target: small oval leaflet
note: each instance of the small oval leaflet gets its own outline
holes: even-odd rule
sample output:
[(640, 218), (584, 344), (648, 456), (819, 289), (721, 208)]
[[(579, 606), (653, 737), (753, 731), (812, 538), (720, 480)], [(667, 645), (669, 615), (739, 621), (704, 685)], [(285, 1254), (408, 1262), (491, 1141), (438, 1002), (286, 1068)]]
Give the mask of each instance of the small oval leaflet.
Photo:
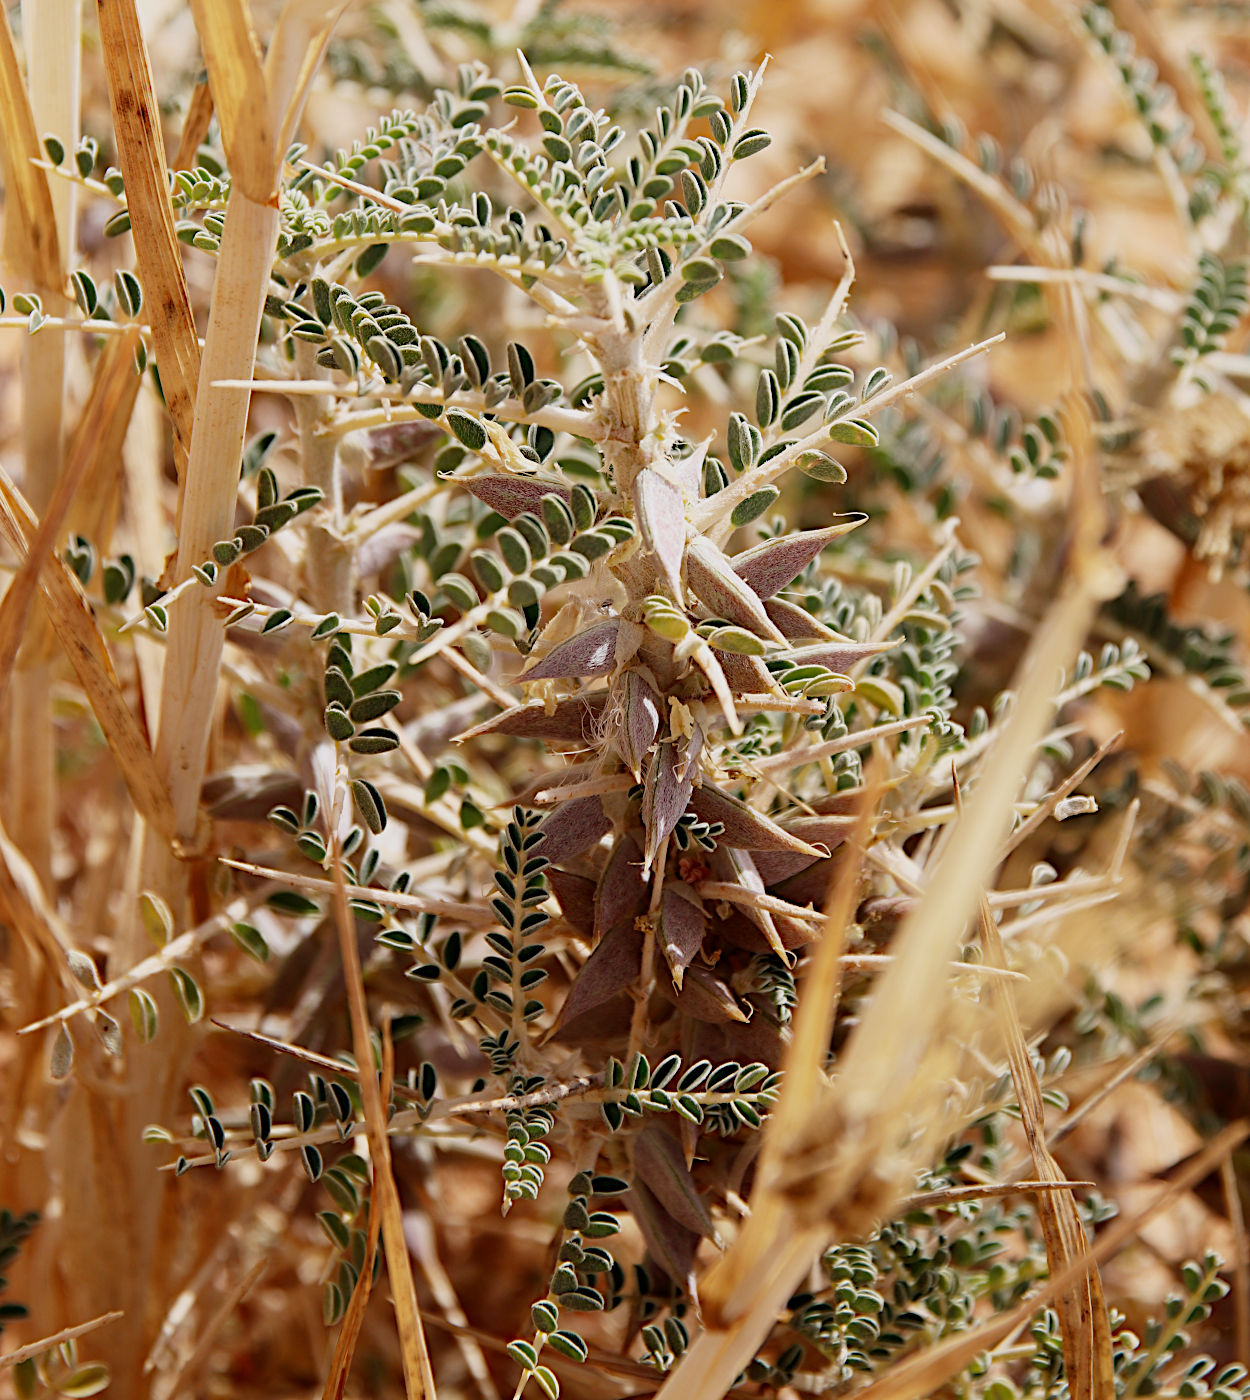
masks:
[(196, 980), (182, 968), (175, 967), (170, 969), (170, 976), (176, 996), (188, 1022), (193, 1024), (199, 1021), (203, 1015), (204, 1007), (202, 992)]
[(378, 834), (384, 829), (387, 821), (386, 807), (381, 794), (374, 784), (362, 779), (356, 779), (351, 782), (351, 789), (354, 805), (358, 815), (373, 834)]
[(66, 1078), (72, 1069), (74, 1060), (74, 1044), (65, 1022), (60, 1022), (53, 1043), (49, 1066), (49, 1072), (54, 1081)]
[(736, 527), (747, 525), (757, 519), (766, 512), (779, 497), (780, 491), (776, 486), (766, 486), (748, 497), (736, 506), (731, 515), (731, 523)]
[(459, 409), (448, 409), (445, 415), (447, 426), (460, 443), (473, 452), (481, 451), (487, 440), (486, 430), (477, 419)]
[(148, 1043), (155, 1039), (159, 1026), (159, 1012), (155, 1001), (147, 991), (141, 988), (132, 988), (129, 994), (129, 1011), (132, 1024), (141, 1042)]

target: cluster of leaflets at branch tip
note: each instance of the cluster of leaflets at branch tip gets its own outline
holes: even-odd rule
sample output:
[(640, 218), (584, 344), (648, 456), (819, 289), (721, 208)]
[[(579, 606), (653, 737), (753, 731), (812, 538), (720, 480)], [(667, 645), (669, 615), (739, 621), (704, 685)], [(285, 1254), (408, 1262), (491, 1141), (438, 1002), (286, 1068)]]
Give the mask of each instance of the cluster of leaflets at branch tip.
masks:
[[(230, 178), (212, 151), (203, 148), (198, 154), (199, 164), (192, 168), (170, 171), (170, 203), (175, 215), (175, 229), (179, 241), (204, 251), (218, 251), (224, 223), (224, 212), (231, 188)], [(101, 176), (94, 175), (99, 156), (98, 145), (90, 136), (81, 139), (70, 160), (64, 144), (57, 136), (44, 137), (45, 153), (60, 178), (69, 179), (94, 193), (118, 202), (125, 200), (125, 183), (122, 171), (109, 165)], [(114, 238), (127, 231), (131, 225), (128, 209), (123, 207), (106, 222), (105, 233)]]
[(1188, 56), (1200, 98), (1219, 142), (1219, 158), (1209, 157), (1194, 134), (1193, 121), (1181, 110), (1174, 87), (1160, 79), (1156, 64), (1137, 53), (1133, 37), (1117, 26), (1113, 7), (1104, 0), (1083, 6), (1080, 19), (1100, 50), (1109, 59), (1155, 149), (1173, 164), (1184, 184), (1187, 217), (1195, 227), (1214, 217), (1230, 198), (1242, 222), (1246, 218), (1250, 172), (1239, 124), (1230, 103), (1222, 74), (1200, 53), (1194, 50)]
[[(410, 878), (406, 871), (399, 871), (383, 886), (380, 847), (371, 843), (362, 814), (362, 822), (350, 825), (338, 842), (338, 858), (348, 884), (364, 889), (371, 886), (401, 894), (409, 890)], [(325, 868), (331, 857), (316, 793), (305, 791), (300, 811), (281, 803), (269, 810), (268, 821), (291, 837), (296, 849), (303, 857)], [(268, 897), (267, 908), (289, 917), (321, 916), (321, 904), (293, 890), (277, 890)], [(352, 894), (348, 905), (357, 918), (373, 923), (385, 923), (387, 916), (384, 905), (362, 893)], [(267, 945), (261, 933), (250, 925), (236, 923), (233, 928), (236, 939), (250, 954), (263, 962), (268, 957)], [(373, 784), (366, 784), (370, 791), (365, 810), (385, 817), (385, 804)], [(385, 664), (374, 671), (379, 688), (391, 666)], [(367, 694), (383, 698), (389, 693), (378, 688)], [(343, 658), (329, 662), (337, 671)], [(410, 938), (402, 946), (411, 946)]]
[(449, 0), (418, 0), (422, 23), (435, 34), (450, 33), (474, 51), (494, 56), (519, 47), (536, 67), (595, 72), (621, 79), (652, 73), (652, 66), (645, 56), (631, 52), (616, 26), (604, 15), (572, 11), (563, 6), (544, 4), (531, 11), (511, 11), (504, 20), (490, 6), (466, 4)]
[[(62, 139), (53, 133), (43, 136), (44, 149), (48, 160), (60, 179), (67, 179), (115, 202), (124, 197), (124, 178), (119, 168), (109, 165), (101, 176), (94, 175), (100, 158), (99, 143), (90, 135), (80, 137), (71, 154)], [(117, 237), (130, 229), (129, 211), (123, 207), (105, 222), (103, 230), (106, 237)]]
[(973, 135), (956, 116), (936, 116), (925, 106), (922, 123), (935, 137), (999, 186), (1001, 199), (1017, 218), (1039, 232), (1059, 226), (1070, 240), (1076, 265), (1084, 261), (1082, 245), (1085, 233), (1085, 216), (1079, 211), (1070, 211), (1067, 192), (1056, 181), (1040, 177), (1034, 166), (1022, 155), (1007, 155), (996, 138), (984, 131)]
[(1217, 966), (1224, 958), (1237, 959), (1234, 925), (1244, 909), (1246, 880), (1250, 875), (1250, 787), (1236, 774), (1205, 769), (1195, 774), (1169, 759), (1162, 766), (1161, 779), (1144, 784), (1144, 820), (1141, 841), (1141, 859), (1150, 861), (1167, 886), (1179, 940), (1210, 966)]
[(1218, 162), (1208, 162), (1203, 172), (1203, 179), (1211, 191), (1201, 190), (1194, 196), (1213, 206), (1216, 199), (1226, 196), (1234, 197), (1244, 221), (1250, 206), (1250, 168), (1241, 128), (1241, 121), (1231, 102), (1223, 75), (1200, 51), (1190, 53), (1190, 64), (1197, 82), (1204, 107), (1219, 138), (1222, 160)]
[(1171, 659), (1172, 669), (1194, 679), (1215, 704), (1231, 713), (1242, 726), (1250, 726), (1250, 679), (1237, 656), (1236, 634), (1232, 628), (1217, 629), (1177, 622), (1169, 613), (1164, 595), (1143, 595), (1131, 584), (1108, 608), (1117, 621), (1141, 636), (1165, 658)]
[[(1155, 147), (1170, 158), (1181, 175), (1188, 178), (1191, 186), (1203, 167), (1204, 151), (1194, 135), (1192, 122), (1180, 109), (1174, 89), (1159, 78), (1157, 66), (1149, 59), (1138, 54), (1132, 37), (1117, 26), (1112, 6), (1100, 0), (1081, 7), (1081, 20), (1096, 44), (1104, 52), (1115, 68), (1135, 110), (1142, 120)], [(1211, 210), (1203, 204), (1195, 208), (1191, 203), (1190, 214), (1195, 223)]]
[(1006, 460), (1012, 473), (1020, 476), (1031, 475), (1041, 479), (1053, 479), (1060, 474), (1067, 452), (1058, 418), (1053, 412), (1043, 412), (1026, 422), (1012, 406), (995, 404), (988, 392), (972, 390), (966, 397), (966, 427), (970, 434), (983, 441), (1000, 457)]
[[(334, 1208), (318, 1211), (317, 1218), (334, 1252), (335, 1264), (323, 1287), (322, 1320), (328, 1328), (341, 1321), (367, 1256), (367, 1204), (370, 1179), (369, 1165), (358, 1153), (346, 1152), (324, 1171), (319, 1180), (331, 1198)], [(379, 1251), (372, 1261), (374, 1283), (382, 1262)]]
[(1170, 351), (1172, 362), (1184, 370), (1190, 370), (1195, 381), (1209, 392), (1213, 385), (1201, 374), (1200, 360), (1222, 348), (1226, 337), (1240, 322), (1250, 304), (1250, 292), (1247, 288), (1247, 262), (1241, 259), (1224, 262), (1213, 252), (1205, 252), (1200, 255), (1196, 282), (1184, 306), (1180, 326), (1180, 343)]

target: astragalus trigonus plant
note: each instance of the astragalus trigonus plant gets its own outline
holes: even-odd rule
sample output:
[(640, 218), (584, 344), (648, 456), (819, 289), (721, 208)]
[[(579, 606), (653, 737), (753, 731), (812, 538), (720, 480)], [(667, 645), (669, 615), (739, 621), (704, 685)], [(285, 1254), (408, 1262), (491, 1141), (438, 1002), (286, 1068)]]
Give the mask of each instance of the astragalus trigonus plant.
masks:
[[(1035, 869), (1020, 887), (982, 894), (995, 868), (1051, 818), (1093, 809), (1072, 795), (1100, 755), (1063, 772), (1055, 708), (1146, 675), (1132, 644), (1081, 652), (1096, 604), (1119, 583), (1104, 550), (1086, 407), (1073, 393), (1032, 467), (1072, 460), (1070, 566), (1014, 698), (955, 722), (959, 628), (978, 568), (951, 518), (920, 512), (922, 547), (905, 550), (843, 499), (847, 470), (902, 408), (983, 343), (906, 376), (894, 341), (850, 317), (851, 264), (812, 324), (779, 304), (768, 336), (749, 327), (753, 223), (818, 165), (749, 198), (740, 167), (770, 142), (751, 116), (763, 72), (736, 74), (721, 95), (690, 69), (639, 131), (520, 59), (512, 86), (464, 63), (421, 112), (397, 110), (329, 157), (289, 143), (338, 6), (289, 3), (263, 60), (240, 5), (193, 4), (225, 152), (206, 147), (209, 101), (199, 92), (173, 175), (151, 139), (155, 100), (133, 8), (101, 7), (119, 166), (98, 172), (95, 143), (47, 138), (30, 179), (114, 205), (109, 232), (133, 234), (138, 273), (71, 270), (76, 316), (28, 288), (11, 299), (31, 335), (97, 334), (97, 410), (66, 462), (81, 481), (133, 410), (130, 372), (155, 357), (174, 435), (177, 549), (165, 559), (137, 476), (117, 543), (109, 510), (45, 562), (68, 500), (33, 513), (6, 482), (3, 527), (27, 594), (37, 578), (139, 814), (103, 979), (92, 956), (109, 934), (101, 917), (77, 939), (52, 914), (37, 868), (5, 837), (5, 916), (68, 987), (27, 1029), (56, 1024), (51, 1062), (101, 1161), (110, 1134), (166, 1145), (170, 1175), (98, 1179), (61, 1212), (68, 1306), (124, 1306), (112, 1369), (129, 1394), (176, 1392), (264, 1267), (295, 1258), (278, 1221), (317, 1216), (325, 1321), (342, 1327), (318, 1374), (342, 1394), (379, 1256), (385, 1254), (409, 1394), (494, 1382), (434, 1249), (416, 1270), (458, 1337), (433, 1368), (399, 1202), (412, 1140), (452, 1207), (462, 1161), (492, 1160), (494, 1201), (545, 1233), (539, 1246), (510, 1220), (536, 1284), (504, 1320), (509, 1382), (556, 1396), (568, 1361), (646, 1380), (680, 1362), (673, 1388), (717, 1397), (735, 1384), (883, 1385), (911, 1340), (957, 1335), (930, 1377), (1044, 1393), (1066, 1364), (1073, 1393), (1107, 1393), (1112, 1364), (1153, 1378), (1156, 1355), (1110, 1326), (1076, 1206), (1045, 1144), (1040, 1062), (1026, 1041), (1057, 998), (1067, 944), (1042, 953), (1064, 913), (1115, 893), (1132, 827), (1131, 808), (1098, 871)], [(247, 1094), (202, 1057), (205, 1010), (246, 1031)], [(217, 261), (208, 332), (200, 345), (175, 241)], [(1052, 1299), (1029, 1356), (969, 1370), (974, 1355)], [(62, 1356), (20, 1369), (20, 1382), (84, 1395), (103, 1375)], [(189, 1191), (213, 1191), (225, 1225), (204, 1238), (167, 1227)], [(130, 642), (157, 742), (150, 748), (108, 657)], [(1029, 1143), (1028, 1170), (1004, 1146), (1001, 1109), (1013, 1097)], [(1039, 1198), (1035, 1213), (997, 1203), (1011, 1173)], [(1188, 1317), (1219, 1289), (1207, 1260), (1187, 1296)], [(1022, 1009), (1003, 939), (1040, 988)], [(153, 979), (166, 977), (191, 1029), (171, 1025)], [(219, 1268), (233, 1280), (211, 1324), (207, 1282)], [(239, 1178), (237, 1193), (192, 1171), (208, 1164)], [(1003, 1233), (1021, 1242), (1010, 1263), (988, 1264)], [(300, 1170), (317, 1185), (315, 1211), (299, 1212)], [(127, 997), (133, 1037), (105, 1007)], [(1001, 1332), (968, 1331), (991, 1304)], [(243, 955), (282, 970), (260, 981)], [(105, 1217), (127, 1228), (96, 1244)]]

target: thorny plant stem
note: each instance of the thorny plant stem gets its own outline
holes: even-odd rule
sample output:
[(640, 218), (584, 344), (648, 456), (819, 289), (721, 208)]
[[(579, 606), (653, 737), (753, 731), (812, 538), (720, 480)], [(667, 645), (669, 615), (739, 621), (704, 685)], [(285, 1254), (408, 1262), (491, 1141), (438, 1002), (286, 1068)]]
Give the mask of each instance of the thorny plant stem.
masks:
[(218, 386), (224, 388), (247, 388), (254, 392), (276, 393), (296, 399), (306, 396), (382, 401), (382, 408), (325, 419), (316, 429), (319, 434), (335, 437), (405, 422), (429, 422), (427, 418), (409, 406), (417, 403), (460, 409), (474, 414), (486, 412), (503, 421), (542, 426), (594, 441), (599, 439), (603, 431), (591, 416), (580, 411), (549, 406), (529, 412), (507, 400), (488, 410), (483, 395), (465, 389), (448, 396), (432, 386), (418, 385), (407, 391), (388, 392), (389, 386), (366, 385), (353, 388), (328, 384), (322, 387), (314, 381), (280, 381), (258, 378), (245, 380), (219, 380)]

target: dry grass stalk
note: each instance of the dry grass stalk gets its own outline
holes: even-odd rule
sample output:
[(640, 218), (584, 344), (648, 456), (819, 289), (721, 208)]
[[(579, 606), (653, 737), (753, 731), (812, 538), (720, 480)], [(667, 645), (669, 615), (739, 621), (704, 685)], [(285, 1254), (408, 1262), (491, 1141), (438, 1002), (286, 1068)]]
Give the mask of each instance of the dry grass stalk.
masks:
[[(159, 775), (147, 739), (127, 704), (93, 612), (78, 582), (61, 559), (54, 556), (45, 561), (39, 575), (40, 588), (56, 634), (93, 709), (139, 813), (162, 832), (172, 832), (174, 814), (165, 785)], [(0, 533), (21, 559), (28, 555), (37, 527), (37, 518), (7, 474), (0, 472)]]
[(169, 198), (169, 174), (150, 62), (134, 0), (106, 0), (99, 7), (101, 49), (109, 88), (119, 163), (125, 177), (131, 228), (163, 393), (179, 448), (178, 458), (180, 469), (190, 449), (196, 391), (200, 368), (200, 349)]
[[(0, 699), (4, 695), (27, 624), (29, 608), (37, 590), (39, 577), (77, 501), (80, 516), (94, 516), (97, 526), (105, 523), (99, 518), (114, 497), (121, 447), (139, 385), (132, 360), (139, 341), (137, 330), (127, 335), (111, 338), (97, 364), (92, 387), (67, 450), (66, 461), (23, 562), (0, 603)], [(88, 478), (94, 486), (87, 503), (79, 500), (79, 489)], [(44, 650), (57, 644), (50, 631), (44, 635)], [(87, 522), (88, 538), (101, 538), (106, 532), (91, 528)]]
[(196, 83), (184, 117), (177, 150), (171, 166), (175, 170), (187, 170), (194, 167), (199, 149), (208, 134), (214, 112), (212, 94), (207, 79)]
[[(396, 1312), (407, 1400), (436, 1396), (436, 1391), (412, 1271), (412, 1265), (402, 1221), (402, 1211), (392, 1167), (386, 1110), (393, 1076), (393, 1051), (388, 1030), (384, 1031), (381, 1085), (374, 1071), (374, 1057), (361, 966), (342, 867), (341, 851), (334, 849), (332, 866), (335, 884), (333, 907), (345, 980), (355, 1056), (372, 1168), (370, 1239), (377, 1240), (372, 1216), (377, 1215)], [(346, 1347), (335, 1352), (336, 1391), (325, 1394), (340, 1396), (351, 1358), (353, 1337), (349, 1336)], [(333, 790), (325, 792), (327, 810), (338, 813), (346, 794), (335, 777)], [(361, 1281), (372, 1272), (368, 1265), (361, 1270)]]
[(264, 60), (246, 0), (227, 0), (223, 3), (192, 0), (191, 8), (199, 34), (213, 102), (234, 180), (252, 203), (267, 204), (273, 199), (278, 157), (271, 94), (264, 69)]
[[(1056, 1295), (1069, 1386), (1075, 1400), (1112, 1400), (1115, 1394), (1110, 1327), (1099, 1270), (1089, 1259), (1089, 1249), (1071, 1191), (1040, 1192), (1035, 1202), (1052, 1276), (1071, 1274), (1072, 1266), (1085, 1260), (1087, 1269)], [(1045, 1103), (1010, 985), (996, 981), (988, 988), (1007, 1049), (1008, 1062), (1036, 1175), (1041, 1179), (1062, 1186), (1065, 1176), (1045, 1144)], [(983, 895), (978, 908), (979, 935), (988, 964), (1006, 971), (1008, 966), (1002, 939), (987, 900)]]
[(1246, 1224), (1234, 1162), (1230, 1154), (1220, 1165), (1221, 1184), (1228, 1218), (1233, 1231), (1234, 1251), (1232, 1262), (1234, 1315), (1237, 1359), (1244, 1365), (1250, 1364), (1250, 1237), (1247, 1233)]
[(33, 162), (43, 159), (43, 152), (6, 17), (0, 28), (0, 130), (5, 171), (6, 197), (4, 235), (4, 262), (39, 288), (60, 291), (63, 267), (56, 215), (46, 176)]
[(121, 505), (125, 444), (143, 382), (134, 365), (134, 334), (111, 335), (109, 345), (102, 351), (91, 386), (66, 449), (63, 477), (92, 484), (90, 490), (75, 489), (67, 516), (69, 529), (89, 540), (111, 541)]
[[(186, 578), (219, 538), (230, 537), (250, 395), (249, 390), (221, 387), (220, 380), (250, 380), (278, 225), (276, 181), (284, 148), (275, 146), (275, 133), (294, 129), (314, 68), (343, 5), (292, 0), (285, 7), (263, 71), (245, 7), (241, 1), (217, 6), (194, 4), (214, 98), (234, 173), (203, 355), (194, 430), (179, 514), (178, 578)], [(201, 782), (224, 633), (207, 590), (190, 594), (172, 614), (158, 735), (158, 760), (169, 783), (179, 835), (194, 838)]]
[[(72, 64), (66, 65), (48, 45), (45, 19), (65, 19), (65, 6), (57, 0), (34, 22), (40, 42), (29, 58), (30, 91), (22, 80), (6, 17), (0, 29), (0, 142), (3, 146), (7, 191), (4, 243), (5, 262), (37, 291), (47, 312), (59, 316), (64, 305), (65, 247), (70, 221), (70, 205), (63, 199), (55, 206), (43, 171), (31, 163), (43, 157), (33, 106), (40, 106), (39, 118), (77, 129), (76, 82), (65, 83), (60, 74), (77, 64), (78, 44), (74, 42)], [(55, 763), (49, 696), (51, 673), (40, 659), (45, 626), (39, 614), (31, 646), (23, 656), (9, 714), (10, 803), (12, 816), (21, 818), (24, 844), (42, 879), (49, 879), (55, 802)], [(38, 512), (48, 503), (60, 468), (65, 343), (60, 332), (53, 329), (26, 343), (23, 360), (23, 441), (26, 490)], [(77, 23), (70, 22), (68, 38), (77, 34)]]

